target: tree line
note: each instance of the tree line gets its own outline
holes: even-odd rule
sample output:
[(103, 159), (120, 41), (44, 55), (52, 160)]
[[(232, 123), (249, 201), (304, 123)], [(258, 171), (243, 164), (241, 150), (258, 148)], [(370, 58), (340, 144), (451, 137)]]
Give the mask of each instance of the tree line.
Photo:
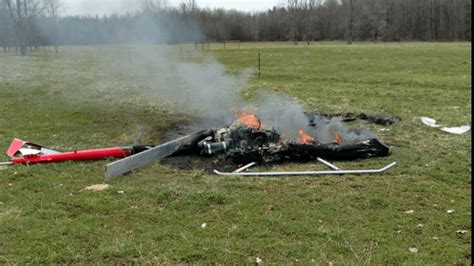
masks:
[(45, 45), (80, 45), (130, 43), (180, 43), (235, 40), (244, 41), (292, 41), (347, 40), (349, 44), (353, 41), (471, 41), (471, 0), (287, 0), (286, 4), (274, 7), (262, 12), (247, 12), (232, 10), (199, 8), (194, 0), (186, 0), (177, 7), (172, 7), (166, 4), (166, 0), (142, 0), (140, 10), (132, 13), (97, 16), (61, 16), (62, 6), (60, 0), (0, 0), (0, 44), (6, 52), (9, 47), (19, 47), (21, 54), (27, 54), (27, 47), (35, 47)]

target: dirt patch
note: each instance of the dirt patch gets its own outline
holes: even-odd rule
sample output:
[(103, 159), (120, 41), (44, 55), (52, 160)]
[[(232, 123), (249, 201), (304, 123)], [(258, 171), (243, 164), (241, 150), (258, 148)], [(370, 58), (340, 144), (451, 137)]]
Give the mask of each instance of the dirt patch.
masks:
[(215, 157), (207, 157), (192, 155), (181, 155), (179, 156), (175, 156), (169, 157), (162, 159), (160, 163), (171, 167), (175, 169), (182, 170), (203, 170), (207, 174), (214, 174), (213, 171), (215, 169), (222, 171), (233, 171), (239, 167), (230, 162), (226, 160), (221, 160)]

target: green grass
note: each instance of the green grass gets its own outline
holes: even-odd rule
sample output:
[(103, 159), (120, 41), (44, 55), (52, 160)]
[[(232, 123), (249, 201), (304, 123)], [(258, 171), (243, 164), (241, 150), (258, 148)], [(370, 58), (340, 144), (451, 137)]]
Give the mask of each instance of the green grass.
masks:
[[(402, 121), (383, 132), (380, 126), (368, 125), (383, 141), (394, 145), (391, 157), (336, 163), (343, 168), (377, 168), (393, 161), (399, 162), (395, 169), (381, 175), (263, 178), (223, 177), (204, 174), (202, 170), (183, 171), (155, 163), (131, 175), (110, 180), (111, 188), (102, 192), (79, 192), (86, 186), (103, 182), (103, 167), (106, 161), (25, 166), (14, 166), (0, 172), (0, 263), (89, 263), (126, 262), (251, 264), (258, 256), (264, 263), (406, 264), (470, 264), (471, 257), (471, 134), (451, 135), (421, 124), (419, 116), (430, 116), (447, 125), (471, 124), (471, 46), (466, 43), (399, 43), (379, 44), (359, 43), (349, 46), (342, 43), (325, 42), (308, 46), (303, 44), (271, 43), (228, 44), (224, 50), (221, 44), (211, 44), (211, 50), (197, 55), (190, 47), (161, 47), (175, 52), (185, 61), (200, 61), (213, 54), (232, 74), (256, 67), (258, 53), (262, 53), (261, 79), (254, 75), (242, 93), (250, 97), (261, 90), (277, 91), (300, 99), (309, 110), (324, 112), (361, 112), (401, 116)], [(147, 140), (160, 142), (160, 130), (188, 117), (174, 111), (161, 99), (140, 97), (136, 92), (139, 86), (134, 73), (134, 47), (62, 47), (60, 58), (55, 58), (50, 51), (40, 51), (26, 58), (0, 53), (0, 151), (6, 150), (13, 136), (62, 150), (129, 145), (139, 133), (136, 128), (145, 128)], [(285, 164), (274, 168), (295, 170), (324, 169), (320, 164)], [(117, 68), (129, 70), (131, 75), (116, 73)], [(409, 247), (418, 247), (418, 253), (410, 253)], [(120, 60), (127, 57), (130, 50), (132, 61)], [(455, 233), (459, 229), (468, 230), (466, 234)], [(201, 229), (201, 223), (208, 223), (208, 228)]]

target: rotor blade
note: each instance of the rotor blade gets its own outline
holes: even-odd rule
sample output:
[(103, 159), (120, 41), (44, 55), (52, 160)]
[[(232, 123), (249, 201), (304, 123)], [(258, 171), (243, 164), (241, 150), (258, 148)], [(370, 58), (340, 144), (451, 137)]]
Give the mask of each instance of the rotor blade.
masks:
[(181, 149), (191, 148), (195, 146), (198, 142), (214, 133), (212, 130), (204, 130), (199, 132), (176, 139), (149, 149), (147, 150), (122, 159), (111, 163), (107, 164), (105, 168), (106, 172), (106, 178), (110, 178), (122, 175), (144, 166), (153, 162), (169, 156)]

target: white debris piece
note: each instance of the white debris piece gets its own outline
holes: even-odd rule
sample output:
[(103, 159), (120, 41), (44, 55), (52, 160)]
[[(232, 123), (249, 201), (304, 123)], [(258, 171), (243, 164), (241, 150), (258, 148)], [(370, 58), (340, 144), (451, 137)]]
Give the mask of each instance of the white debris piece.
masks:
[(457, 230), (456, 233), (460, 234), (464, 234), (468, 232), (467, 230)]
[(435, 240), (439, 240), (439, 237), (435, 236), (433, 236), (432, 239)]
[(428, 126), (436, 128), (441, 127), (442, 127), (442, 125), (438, 125), (436, 124), (436, 120), (433, 119), (428, 117), (421, 117), (421, 119), (422, 123)]
[(448, 212), (446, 213), (450, 214), (455, 212), (455, 210), (451, 209), (450, 209), (446, 211)]
[(446, 127), (442, 127), (441, 130), (445, 132), (447, 132), (453, 134), (463, 134), (469, 131), (472, 128), (468, 125), (462, 125), (464, 126), (456, 127), (449, 127), (451, 128)]
[(81, 190), (82, 191), (102, 191), (109, 188), (111, 186), (107, 184), (95, 184), (97, 185), (92, 185), (88, 186)]
[(261, 263), (262, 265), (263, 261), (261, 258), (257, 257), (256, 259), (256, 263), (260, 265)]
[(408, 250), (413, 253), (418, 253), (418, 249), (415, 247), (410, 247)]
[(207, 223), (203, 223), (201, 226), (202, 229), (205, 229), (207, 227)]
[(124, 194), (124, 191), (120, 190), (122, 191), (117, 191), (117, 193), (122, 194)]
[(413, 214), (414, 212), (414, 210), (408, 210), (404, 212), (407, 214)]
[(421, 223), (416, 226), (418, 227), (424, 227), (424, 224), (421, 224)]
[(440, 128), (442, 131), (453, 134), (463, 134), (467, 132), (471, 129), (471, 126), (469, 125), (464, 125), (457, 127), (445, 127), (444, 125), (440, 125), (436, 124), (436, 120), (428, 117), (421, 117), (421, 119), (422, 123), (430, 127), (436, 128)]

